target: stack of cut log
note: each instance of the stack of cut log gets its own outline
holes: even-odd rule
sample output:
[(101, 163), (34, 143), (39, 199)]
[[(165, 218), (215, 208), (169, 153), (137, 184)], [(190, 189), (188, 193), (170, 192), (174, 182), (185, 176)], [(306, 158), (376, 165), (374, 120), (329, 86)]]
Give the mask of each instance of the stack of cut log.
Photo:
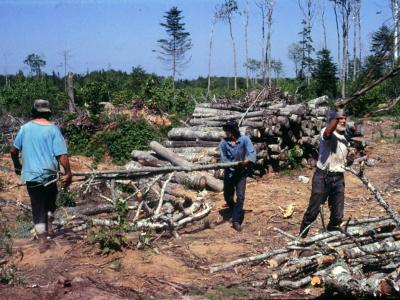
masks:
[[(325, 96), (300, 104), (288, 104), (286, 99), (278, 99), (276, 90), (271, 89), (262, 91), (258, 94), (263, 96), (255, 99), (251, 104), (246, 97), (243, 101), (232, 103), (221, 102), (215, 103), (203, 103), (197, 105), (187, 127), (174, 128), (169, 131), (167, 140), (163, 144), (178, 155), (185, 157), (188, 161), (201, 164), (214, 163), (218, 161), (219, 157), (218, 144), (224, 136), (222, 125), (229, 120), (236, 120), (239, 124), (241, 133), (249, 136), (252, 140), (257, 153), (256, 175), (263, 175), (268, 171), (299, 164), (314, 167), (316, 162), (320, 131), (325, 126), (326, 117), (330, 109), (326, 106), (329, 99)], [(360, 133), (361, 126), (350, 124), (355, 132)], [(216, 177), (221, 176), (221, 172), (217, 172)]]
[[(255, 166), (255, 175), (261, 176), (269, 171), (298, 164), (314, 167), (316, 162), (320, 131), (325, 126), (325, 122), (329, 109), (326, 105), (329, 98), (323, 96), (302, 104), (287, 104), (290, 98), (276, 89), (264, 89), (260, 92), (251, 94), (241, 101), (233, 102), (220, 101), (215, 103), (203, 103), (197, 105), (187, 127), (180, 127), (171, 129), (168, 134), (168, 140), (163, 142), (163, 146), (154, 142), (150, 143), (151, 152), (132, 151), (132, 158), (143, 166), (163, 166), (167, 165), (190, 166), (194, 164), (213, 164), (219, 161), (219, 152), (218, 145), (225, 134), (221, 127), (229, 120), (236, 120), (239, 124), (241, 133), (249, 136), (252, 140), (257, 153), (257, 160)], [(206, 178), (208, 188), (215, 191), (222, 191), (223, 187), (222, 181), (217, 179), (223, 179), (223, 170), (212, 171), (212, 176), (202, 173)], [(360, 126), (351, 124), (353, 131), (359, 134), (361, 130)]]
[(308, 285), (325, 287), (325, 289), (335, 291), (350, 296), (367, 298), (371, 297), (400, 296), (400, 234), (395, 221), (388, 216), (353, 220), (346, 224), (346, 228), (340, 231), (326, 232), (301, 240), (280, 230), (276, 229), (290, 239), (286, 248), (278, 249), (255, 256), (241, 259), (232, 262), (211, 266), (210, 271), (215, 272), (256, 260), (266, 260), (271, 271), (270, 275), (259, 285), (274, 285), (286, 289), (297, 289)]

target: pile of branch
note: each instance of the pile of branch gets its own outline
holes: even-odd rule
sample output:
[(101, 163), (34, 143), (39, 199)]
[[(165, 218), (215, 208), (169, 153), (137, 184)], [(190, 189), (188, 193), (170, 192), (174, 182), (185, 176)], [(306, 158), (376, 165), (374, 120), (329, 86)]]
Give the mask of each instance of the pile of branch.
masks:
[[(178, 157), (173, 152), (171, 157), (169, 150), (155, 141), (149, 145), (170, 160), (162, 160), (146, 152), (133, 150), (132, 156), (135, 160), (126, 165), (126, 170), (116, 170), (81, 172), (73, 172), (74, 176), (79, 176), (85, 180), (81, 185), (84, 194), (91, 193), (90, 197), (94, 198), (93, 191), (97, 191), (97, 198), (104, 202), (93, 205), (58, 209), (55, 215), (55, 223), (60, 227), (68, 226), (75, 231), (86, 229), (89, 225), (100, 226), (110, 226), (127, 225), (139, 231), (156, 230), (160, 231), (168, 230), (177, 236), (177, 230), (184, 227), (188, 224), (197, 222), (203, 219), (211, 212), (212, 204), (207, 198), (207, 192), (203, 189), (207, 186), (214, 190), (222, 190), (223, 186), (221, 181), (203, 171), (233, 166), (239, 163), (216, 164), (204, 166), (192, 164)], [(123, 215), (117, 213), (122, 207), (129, 211)], [(127, 195), (123, 195), (122, 189), (133, 191)], [(203, 222), (204, 227), (207, 227), (207, 222)]]
[[(133, 228), (137, 231), (145, 231), (152, 230), (161, 231), (168, 230), (173, 233), (191, 223), (196, 222), (206, 217), (211, 211), (212, 206), (205, 191), (198, 192), (193, 184), (193, 190), (187, 190), (181, 183), (186, 177), (181, 173), (173, 173), (155, 175), (138, 179), (111, 179), (107, 182), (102, 178), (91, 177), (82, 185), (85, 189), (84, 193), (91, 192), (91, 199), (95, 193), (97, 199), (95, 204), (80, 205), (75, 207), (62, 207), (56, 210), (54, 224), (60, 227), (67, 227), (77, 232), (92, 226), (117, 226), (121, 225)], [(127, 194), (122, 192), (123, 187), (136, 190)], [(108, 187), (108, 191), (98, 187), (101, 185)], [(200, 177), (198, 183), (203, 184)], [(97, 193), (92, 192), (97, 189)]]
[(387, 214), (381, 217), (372, 217), (355, 220), (349, 220), (340, 227), (338, 231), (324, 232), (308, 238), (300, 239), (277, 228), (273, 228), (290, 240), (285, 248), (277, 249), (254, 256), (239, 259), (231, 262), (214, 265), (209, 268), (211, 273), (220, 271), (250, 262), (261, 261), (266, 261), (267, 265), (270, 270), (269, 275), (260, 285), (276, 286), (283, 289), (297, 289), (308, 285), (324, 287), (326, 291), (337, 292), (348, 296), (359, 297), (383, 297), (387, 296), (400, 297), (400, 221), (399, 214), (390, 207), (376, 188), (371, 184), (361, 168), (360, 172), (352, 171), (374, 195), (376, 201), (386, 210)]
[(9, 146), (11, 145), (21, 125), (24, 124), (25, 120), (13, 116), (9, 114), (7, 115), (1, 115), (0, 118), (0, 140), (5, 147), (5, 145)]

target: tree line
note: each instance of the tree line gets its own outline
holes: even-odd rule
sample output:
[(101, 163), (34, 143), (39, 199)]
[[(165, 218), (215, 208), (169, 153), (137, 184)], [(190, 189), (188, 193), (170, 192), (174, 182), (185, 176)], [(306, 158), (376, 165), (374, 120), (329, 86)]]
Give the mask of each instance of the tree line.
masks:
[[(383, 76), (397, 65), (399, 53), (398, 46), (398, 0), (388, 0), (393, 14), (393, 26), (384, 25), (372, 34), (371, 44), (366, 46), (362, 39), (360, 14), (363, 2), (359, 0), (297, 0), (297, 5), (302, 14), (301, 29), (298, 34), (298, 41), (291, 44), (288, 49), (288, 57), (294, 64), (295, 78), (283, 77), (283, 63), (273, 58), (271, 32), (274, 21), (275, 0), (238, 1), (234, 0), (222, 0), (215, 7), (211, 20), (208, 60), (208, 74), (206, 78), (200, 77), (193, 80), (177, 79), (181, 71), (188, 66), (192, 44), (190, 32), (186, 31), (183, 12), (175, 6), (166, 12), (160, 25), (165, 29), (165, 37), (158, 39), (156, 52), (159, 58), (171, 71), (171, 77), (167, 78), (149, 73), (139, 66), (133, 67), (131, 72), (124, 72), (116, 70), (101, 70), (74, 75), (74, 93), (78, 107), (86, 106), (95, 114), (101, 109), (99, 102), (126, 103), (135, 98), (143, 99), (150, 107), (156, 105), (165, 112), (182, 115), (189, 114), (196, 101), (204, 101), (214, 96), (237, 96), (242, 95), (251, 88), (267, 86), (276, 86), (296, 95), (299, 101), (326, 94), (332, 98), (343, 97), (353, 93), (367, 84)], [(21, 71), (16, 74), (0, 76), (0, 103), (3, 109), (11, 110), (23, 108), (21, 113), (26, 115), (28, 108), (27, 103), (36, 98), (47, 98), (53, 100), (56, 112), (66, 108), (67, 98), (67, 60), (70, 52), (64, 51), (64, 77), (54, 72), (47, 74), (43, 71), (47, 61), (41, 56), (34, 53), (29, 54), (23, 62), (31, 70), (28, 76)], [(233, 68), (233, 77), (212, 77), (212, 59), (214, 34), (218, 23), (227, 25), (232, 46)], [(393, 98), (398, 96), (397, 78), (392, 78), (367, 93), (360, 101), (359, 108), (353, 108), (355, 113), (362, 114), (364, 109), (370, 109), (388, 98)], [(261, 17), (261, 54), (259, 59), (248, 57), (248, 37), (249, 15), (252, 7), (257, 9)], [(245, 77), (239, 77), (237, 71), (237, 53), (236, 36), (232, 24), (234, 18), (243, 18), (246, 63), (244, 65), (246, 72)], [(337, 64), (333, 58), (327, 44), (326, 15), (328, 9), (335, 15), (337, 34)], [(318, 15), (323, 31), (323, 47), (316, 52), (314, 45), (312, 32)], [(351, 29), (353, 30), (353, 50), (350, 56), (349, 38)], [(363, 57), (363, 47), (369, 49), (369, 54)]]

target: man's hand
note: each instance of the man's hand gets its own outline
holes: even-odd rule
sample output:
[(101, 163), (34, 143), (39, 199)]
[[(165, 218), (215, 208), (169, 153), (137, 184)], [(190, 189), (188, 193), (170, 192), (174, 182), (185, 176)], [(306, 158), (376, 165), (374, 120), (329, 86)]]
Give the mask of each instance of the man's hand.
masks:
[(252, 162), (249, 160), (243, 160), (245, 161), (241, 161), (240, 166), (244, 166), (243, 167), (247, 166)]
[(63, 187), (67, 187), (71, 184), (72, 180), (72, 173), (68, 173), (64, 175), (61, 178), (61, 182)]
[(337, 110), (339, 109), (343, 109), (345, 104), (343, 99), (339, 98), (340, 99), (337, 99), (335, 103), (335, 108), (336, 106)]
[(19, 159), (19, 150), (14, 147), (12, 147), (10, 151), (12, 160), (13, 162), (15, 174), (19, 176), (21, 175), (22, 165)]
[(338, 119), (344, 117), (345, 117), (345, 113), (343, 109), (341, 108), (339, 109), (337, 109), (336, 112), (336, 119)]

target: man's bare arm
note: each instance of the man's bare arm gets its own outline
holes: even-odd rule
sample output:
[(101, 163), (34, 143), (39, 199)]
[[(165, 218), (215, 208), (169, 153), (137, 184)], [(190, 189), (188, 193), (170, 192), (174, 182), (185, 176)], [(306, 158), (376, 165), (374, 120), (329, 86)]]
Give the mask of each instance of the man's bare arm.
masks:
[(68, 186), (71, 183), (72, 179), (72, 174), (69, 162), (68, 156), (65, 154), (64, 154), (60, 156), (59, 155), (58, 159), (60, 163), (63, 168), (65, 173), (62, 177), (61, 179), (64, 185), (64, 186)]
[(21, 175), (22, 165), (19, 158), (19, 150), (13, 146), (10, 151), (12, 160), (13, 161), (15, 173), (18, 175)]
[(339, 120), (338, 119), (334, 119), (330, 121), (323, 134), (323, 138), (326, 139), (330, 139), (332, 137), (333, 133), (335, 130), (339, 122)]

